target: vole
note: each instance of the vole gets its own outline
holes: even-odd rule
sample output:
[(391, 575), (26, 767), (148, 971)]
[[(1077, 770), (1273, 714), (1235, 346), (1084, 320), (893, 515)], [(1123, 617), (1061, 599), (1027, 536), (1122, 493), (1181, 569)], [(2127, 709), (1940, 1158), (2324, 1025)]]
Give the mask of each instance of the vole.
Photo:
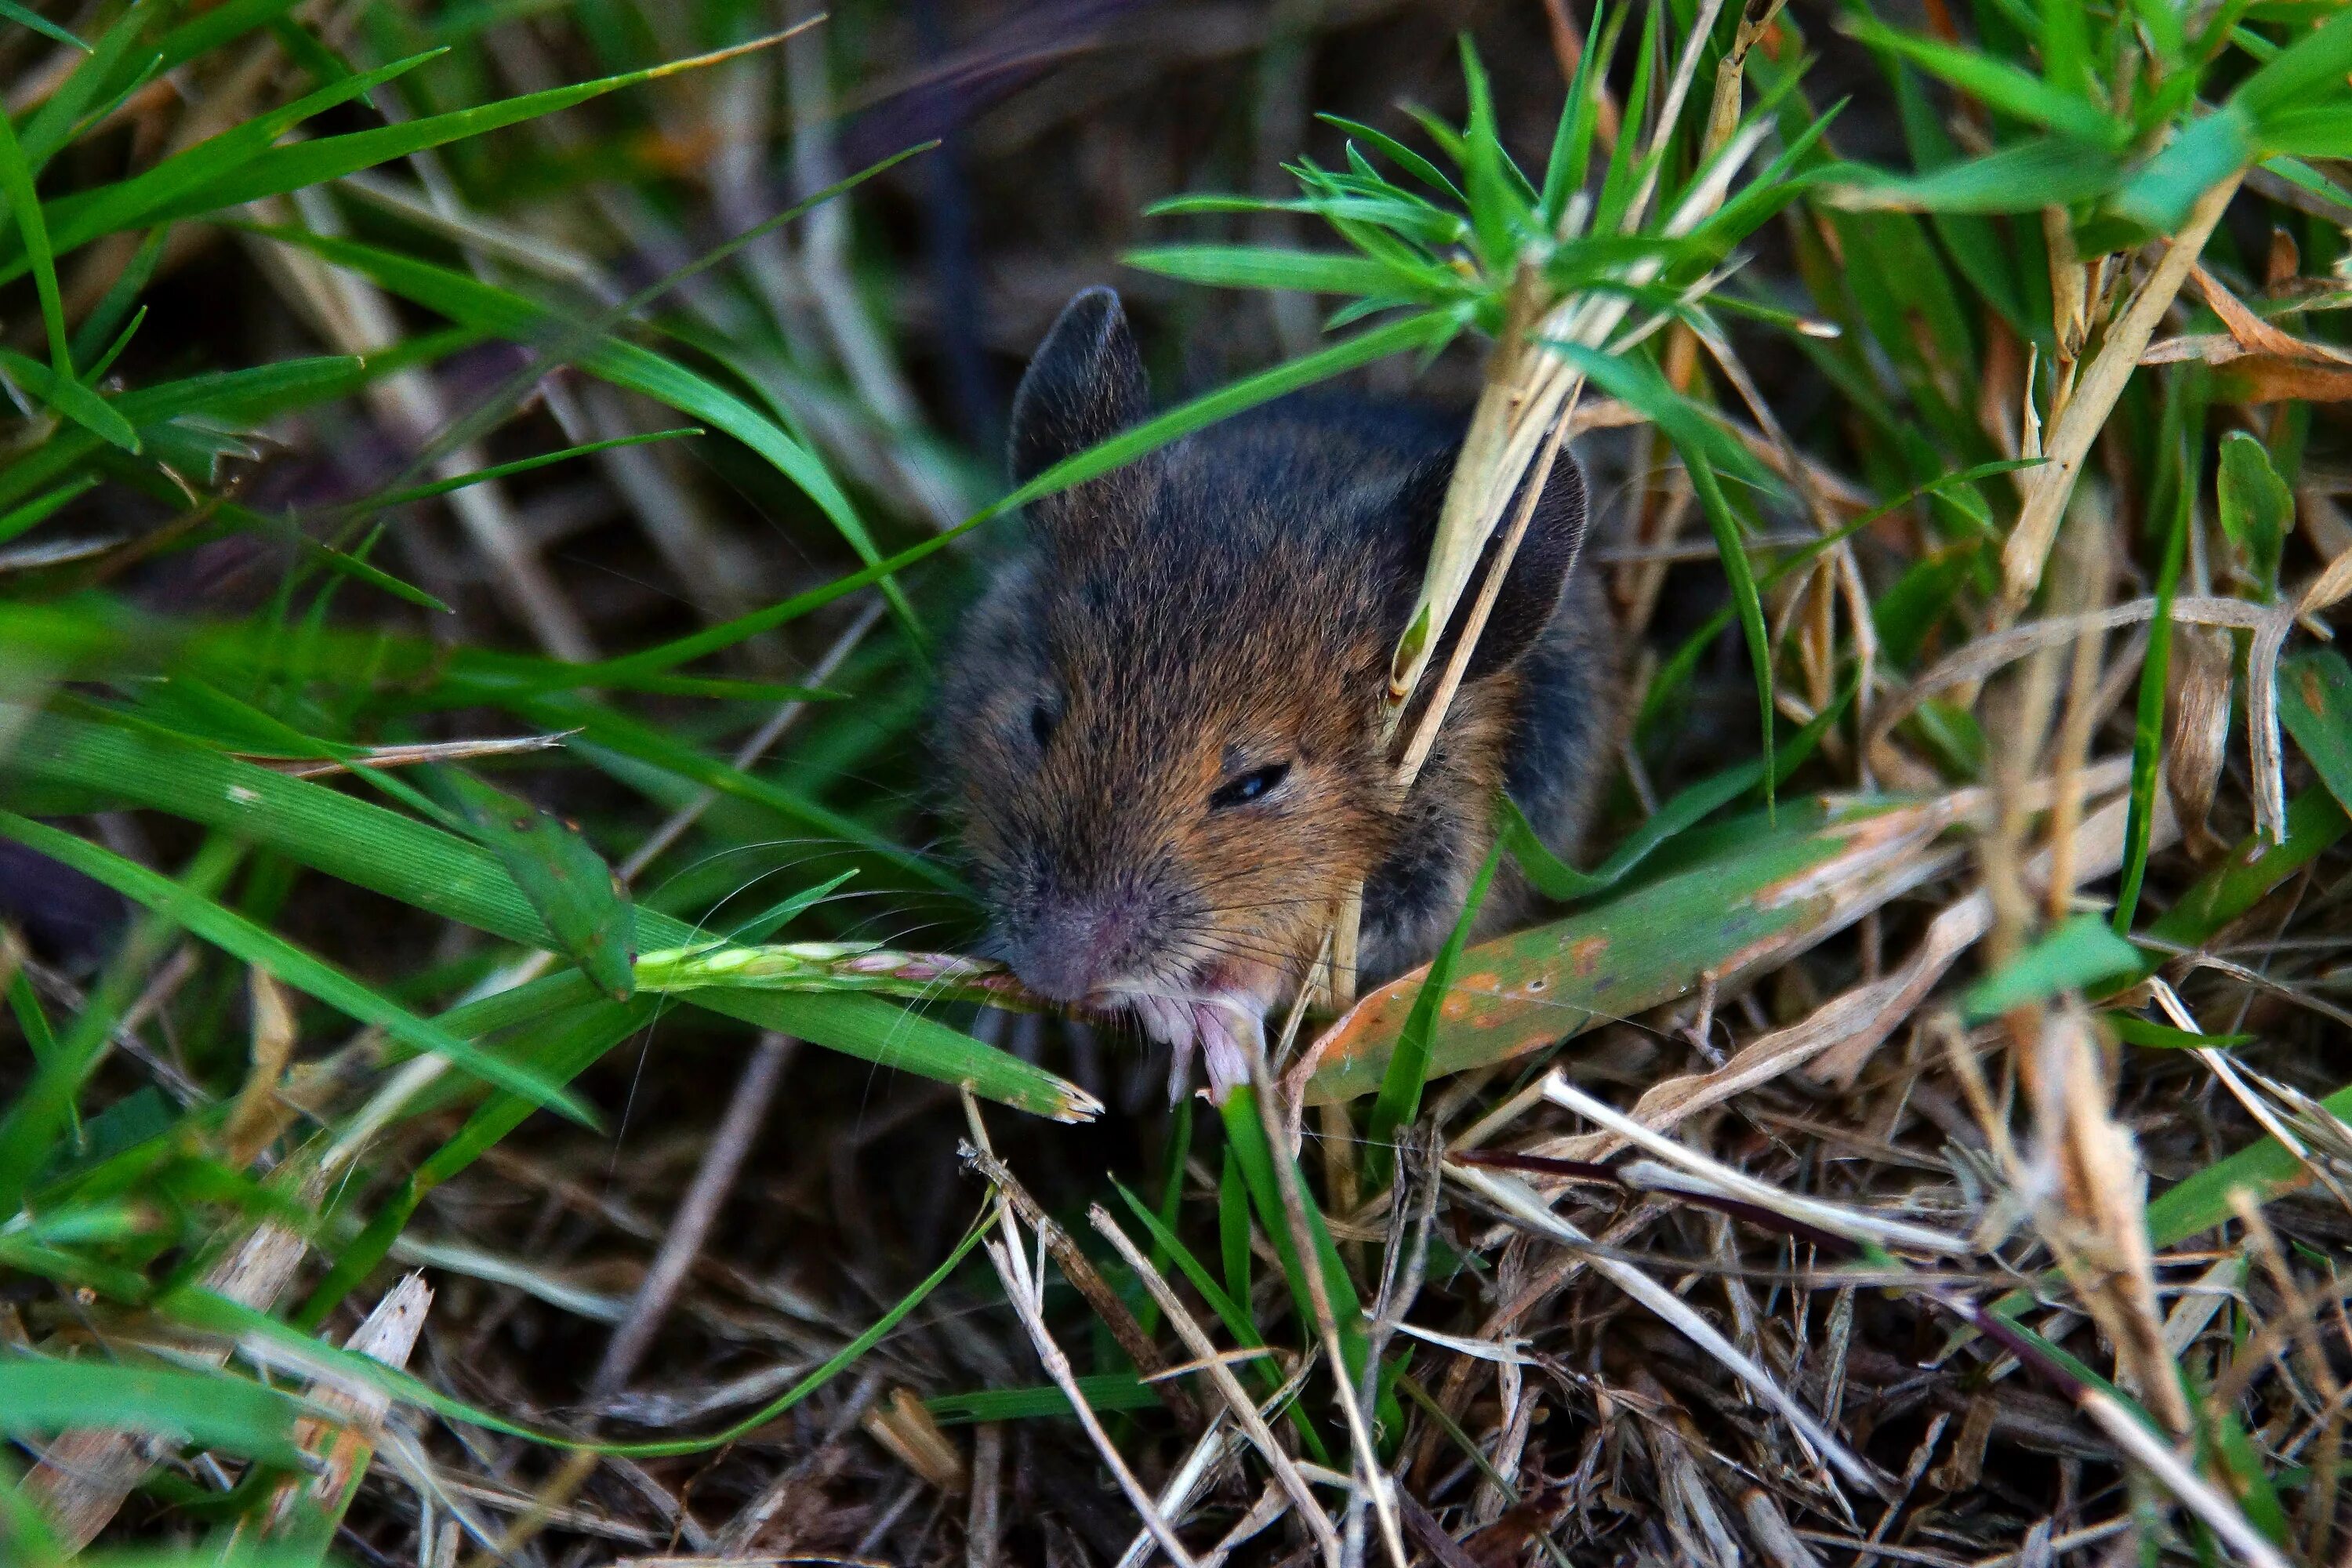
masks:
[[(1615, 648), (1601, 594), (1575, 567), (1586, 526), (1585, 485), (1567, 453), (1557, 460), (1428, 761), (1402, 798), (1379, 715), (1390, 658), (1418, 591), (1465, 420), (1415, 405), (1293, 395), (1218, 424), (1031, 506), (1025, 547), (1000, 568), (962, 624), (940, 693), (939, 744), (956, 826), (991, 922), (989, 943), (1034, 993), (1097, 1013), (1128, 1012), (1174, 1052), (1171, 1095), (1181, 1094), (1197, 1046), (1215, 1101), (1247, 1077), (1267, 1011), (1296, 994), (1343, 894), (1364, 882), (1358, 973), (1369, 986), (1428, 960), (1442, 944), (1493, 841), (1496, 793), (1507, 789), (1542, 837), (1565, 847), (1580, 835), (1608, 747)], [(1148, 417), (1150, 396), (1140, 356), (1117, 293), (1094, 288), (1066, 305), (1019, 383), (1012, 417), (1011, 469), (1016, 484)], [(1532, 894), (1507, 867), (1481, 909), (1487, 931), (1525, 913)], [(1452, 649), (1439, 647), (1424, 691)]]

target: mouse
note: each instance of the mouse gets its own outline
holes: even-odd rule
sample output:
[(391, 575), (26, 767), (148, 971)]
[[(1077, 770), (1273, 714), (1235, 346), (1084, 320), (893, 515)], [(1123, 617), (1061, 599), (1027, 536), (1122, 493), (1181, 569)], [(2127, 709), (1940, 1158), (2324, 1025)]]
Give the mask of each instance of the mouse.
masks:
[[(1613, 744), (1614, 636), (1593, 574), (1577, 572), (1588, 519), (1583, 475), (1565, 450), (1556, 460), (1425, 763), (1410, 790), (1400, 790), (1395, 758), (1453, 649), (1442, 640), (1401, 727), (1384, 742), (1381, 709), (1390, 661), (1420, 586), (1467, 417), (1432, 405), (1327, 394), (1293, 394), (1214, 424), (1028, 506), (1024, 531), (963, 616), (942, 668), (934, 731), (947, 813), (988, 922), (982, 947), (1039, 996), (1093, 1016), (1125, 1015), (1171, 1050), (1171, 1100), (1184, 1093), (1197, 1052), (1214, 1103), (1248, 1078), (1270, 1012), (1297, 996), (1344, 896), (1362, 884), (1357, 980), (1375, 986), (1431, 959), (1455, 925), (1496, 835), (1496, 796), (1507, 791), (1547, 845), (1566, 851), (1580, 837)], [(1082, 291), (1061, 310), (1018, 384), (1010, 423), (1010, 469), (1016, 485), (1151, 416), (1150, 387), (1135, 335), (1114, 289)], [(1540, 901), (1506, 857), (1478, 912), (1479, 935), (1512, 929)], [(1465, 611), (1491, 560), (1470, 578)]]

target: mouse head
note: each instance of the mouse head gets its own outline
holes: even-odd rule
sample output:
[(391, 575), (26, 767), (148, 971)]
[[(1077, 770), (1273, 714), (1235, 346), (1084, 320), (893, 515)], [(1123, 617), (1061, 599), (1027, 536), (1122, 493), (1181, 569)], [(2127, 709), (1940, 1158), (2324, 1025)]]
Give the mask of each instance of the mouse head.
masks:
[[(1515, 667), (1549, 622), (1582, 536), (1584, 500), (1572, 461), (1559, 464), (1472, 659), (1441, 746), (1407, 806), (1380, 738), (1379, 698), (1391, 652), (1418, 588), (1461, 431), (1457, 423), (1400, 409), (1280, 404), (1198, 434), (1032, 505), (1030, 550), (1005, 569), (969, 619), (943, 692), (942, 727), (954, 808), (1000, 951), (1031, 989), (1068, 1003), (1134, 1010), (1152, 1034), (1180, 1047), (1203, 1042), (1217, 1090), (1246, 1066), (1238, 1043), (1303, 975), (1339, 900), (1413, 836), (1454, 834), (1475, 865), (1509, 736)], [(1070, 302), (1030, 365), (1014, 402), (1011, 448), (1016, 483), (1138, 423), (1149, 414), (1148, 381), (1117, 295), (1098, 288)]]

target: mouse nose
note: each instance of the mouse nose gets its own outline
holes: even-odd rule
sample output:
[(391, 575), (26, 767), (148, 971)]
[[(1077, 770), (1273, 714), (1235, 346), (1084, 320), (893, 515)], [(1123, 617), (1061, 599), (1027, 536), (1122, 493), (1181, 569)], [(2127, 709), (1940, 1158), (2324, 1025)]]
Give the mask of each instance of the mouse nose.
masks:
[(1112, 895), (1060, 902), (1041, 910), (1010, 958), (1014, 970), (1027, 988), (1064, 1004), (1081, 1002), (1131, 967), (1132, 947), (1142, 924), (1140, 906), (1133, 897)]

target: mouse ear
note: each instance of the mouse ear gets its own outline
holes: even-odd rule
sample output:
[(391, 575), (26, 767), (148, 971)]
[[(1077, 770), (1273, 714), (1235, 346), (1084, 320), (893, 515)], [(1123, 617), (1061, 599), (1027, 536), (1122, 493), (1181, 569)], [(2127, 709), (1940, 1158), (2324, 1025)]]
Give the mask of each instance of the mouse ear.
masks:
[(1016, 392), (1012, 415), (1010, 450), (1013, 480), (1022, 485), (1062, 459), (1095, 445), (1145, 417), (1150, 407), (1149, 382), (1118, 293), (1108, 287), (1098, 287), (1081, 291), (1065, 307), (1029, 364)]
[[(1558, 456), (1467, 667), (1465, 678), (1473, 680), (1511, 667), (1536, 644), (1559, 605), (1580, 552), (1587, 527), (1586, 490), (1580, 466), (1564, 449)], [(1402, 500), (1416, 547), (1409, 552), (1412, 591), (1417, 591), (1450, 479), (1450, 464), (1433, 464), (1408, 486)], [(1460, 618), (1481, 590), (1501, 539), (1526, 497), (1524, 479), (1468, 584), (1455, 620), (1432, 657), (1432, 668), (1441, 668), (1451, 657)]]

